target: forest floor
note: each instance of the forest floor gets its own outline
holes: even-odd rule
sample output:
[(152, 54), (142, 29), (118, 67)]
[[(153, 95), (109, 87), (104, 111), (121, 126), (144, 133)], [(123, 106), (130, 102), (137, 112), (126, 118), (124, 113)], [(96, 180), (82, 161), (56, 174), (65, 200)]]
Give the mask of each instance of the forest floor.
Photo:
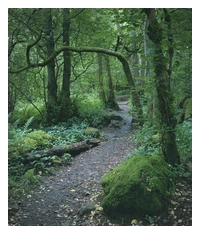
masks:
[[(100, 201), (102, 197), (102, 187), (100, 182), (104, 175), (122, 162), (128, 154), (133, 152), (134, 147), (133, 142), (135, 130), (131, 126), (131, 118), (128, 113), (128, 108), (127, 101), (119, 101), (120, 110), (115, 113), (123, 117), (124, 123), (119, 129), (112, 126), (101, 129), (107, 139), (101, 142), (98, 146), (93, 148), (74, 157), (71, 165), (62, 167), (52, 175), (47, 177), (43, 177), (42, 181), (21, 203), (17, 212), (9, 217), (9, 225), (14, 226), (131, 226), (134, 222), (134, 225), (141, 226), (192, 226), (192, 187), (191, 178), (177, 178), (176, 190), (169, 204), (168, 209), (159, 216), (153, 217), (149, 217), (139, 220), (134, 220), (136, 218), (130, 217), (113, 219), (107, 216), (103, 211), (100, 205)], [(81, 210), (84, 204), (89, 204), (92, 200), (94, 207), (93, 211), (83, 213)], [(131, 224), (131, 220), (135, 221)]]

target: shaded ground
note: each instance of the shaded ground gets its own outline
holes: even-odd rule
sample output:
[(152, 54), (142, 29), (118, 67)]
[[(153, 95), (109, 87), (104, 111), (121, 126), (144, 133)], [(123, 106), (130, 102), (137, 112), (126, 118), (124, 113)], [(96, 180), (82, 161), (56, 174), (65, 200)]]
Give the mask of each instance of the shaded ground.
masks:
[[(128, 114), (128, 107), (124, 101), (119, 102), (121, 111), (116, 112), (124, 118), (124, 123), (121, 128), (117, 129), (113, 127), (102, 129), (108, 140), (103, 142), (98, 146), (75, 157), (70, 166), (63, 167), (52, 176), (44, 177), (42, 182), (39, 187), (34, 190), (20, 206), (19, 210), (14, 216), (9, 218), (9, 225), (22, 226), (98, 226), (111, 225), (115, 226), (120, 225), (131, 225), (131, 219), (125, 220), (120, 217), (116, 220), (109, 219), (103, 212), (99, 204), (102, 190), (100, 182), (103, 176), (122, 161), (128, 153), (132, 152), (134, 132), (130, 126), (131, 118)], [(159, 225), (164, 226), (191, 225), (192, 221), (191, 219), (192, 215), (191, 198), (192, 194), (191, 187), (191, 179), (185, 180), (180, 179), (177, 183), (176, 193), (171, 202), (168, 211), (157, 217), (149, 217), (144, 220), (137, 220), (137, 225)], [(94, 201), (96, 210), (82, 216), (80, 214), (80, 209), (82, 204), (91, 200)]]

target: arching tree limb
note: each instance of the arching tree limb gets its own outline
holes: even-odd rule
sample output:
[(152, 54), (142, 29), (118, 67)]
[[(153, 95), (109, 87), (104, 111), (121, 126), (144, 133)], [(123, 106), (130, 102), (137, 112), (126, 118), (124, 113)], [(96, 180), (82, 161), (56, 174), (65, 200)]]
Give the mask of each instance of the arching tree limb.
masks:
[[(53, 52), (46, 60), (40, 63), (31, 63), (29, 59), (26, 60), (30, 63), (25, 67), (16, 71), (9, 70), (11, 71), (8, 72), (15, 73), (19, 73), (25, 70), (32, 68), (39, 67), (43, 67), (47, 65), (47, 64), (61, 53), (64, 51), (78, 52), (78, 53), (82, 52), (95, 53), (100, 53), (115, 57), (120, 61), (123, 67), (124, 73), (125, 71), (126, 78), (131, 89), (132, 97), (132, 102), (135, 106), (137, 110), (139, 122), (141, 126), (142, 125), (144, 120), (143, 119), (143, 115), (142, 108), (138, 94), (136, 90), (136, 88), (127, 59), (120, 53), (105, 49), (98, 47), (75, 47), (67, 46), (63, 46)], [(30, 52), (30, 50), (27, 51)], [(25, 55), (28, 56), (28, 55), (29, 54)]]

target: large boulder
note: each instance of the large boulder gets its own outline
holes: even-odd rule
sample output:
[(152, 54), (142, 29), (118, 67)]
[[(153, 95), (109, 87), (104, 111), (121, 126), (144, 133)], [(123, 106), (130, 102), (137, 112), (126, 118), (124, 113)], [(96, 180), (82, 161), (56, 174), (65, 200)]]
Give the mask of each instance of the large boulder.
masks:
[(121, 213), (127, 214), (148, 215), (155, 215), (163, 209), (169, 190), (173, 180), (173, 173), (168, 169), (168, 165), (162, 157), (156, 156), (144, 157), (140, 156), (136, 156), (129, 159), (124, 162), (104, 176), (101, 182), (105, 195), (102, 201), (101, 205), (106, 213), (112, 214)]

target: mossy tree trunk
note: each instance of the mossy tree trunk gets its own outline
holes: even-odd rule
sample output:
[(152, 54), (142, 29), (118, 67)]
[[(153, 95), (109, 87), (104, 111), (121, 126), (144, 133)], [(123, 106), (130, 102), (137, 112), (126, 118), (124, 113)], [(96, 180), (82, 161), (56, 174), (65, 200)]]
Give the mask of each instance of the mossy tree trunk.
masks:
[[(47, 122), (50, 123), (54, 122), (57, 114), (57, 108), (56, 110), (57, 104), (57, 82), (55, 74), (55, 62), (53, 58), (47, 65), (48, 83), (48, 92), (47, 111)], [(51, 9), (46, 9), (46, 42), (47, 56), (49, 57), (54, 51), (55, 47), (54, 40), (54, 36), (52, 27), (52, 20)]]
[[(73, 114), (73, 109), (71, 104), (70, 93), (70, 87), (71, 67), (71, 58), (70, 51), (63, 51), (63, 60), (64, 64), (63, 71), (62, 88), (61, 95), (59, 98), (59, 106), (60, 104), (59, 111), (59, 115), (58, 120), (61, 122), (67, 121)], [(65, 46), (70, 46), (70, 9), (66, 8), (65, 8), (63, 10), (63, 44), (67, 45)]]
[(109, 56), (104, 56), (106, 64), (106, 68), (108, 76), (108, 85), (107, 100), (107, 106), (111, 108), (111, 109), (118, 110), (119, 110), (119, 107), (115, 99), (115, 96), (113, 83), (111, 73), (110, 65), (110, 61)]
[(174, 131), (176, 126), (175, 111), (173, 105), (173, 95), (170, 89), (169, 78), (166, 63), (166, 59), (163, 54), (162, 45), (162, 29), (158, 22), (156, 18), (155, 10), (154, 8), (148, 9), (150, 8), (144, 10), (148, 18), (149, 23), (148, 30), (148, 35), (150, 39), (154, 44), (155, 48), (154, 62), (155, 72), (155, 76), (158, 101), (158, 107), (160, 114), (161, 133), (162, 137), (162, 149), (166, 162), (174, 166), (176, 164), (180, 164), (180, 158), (177, 147), (176, 142), (176, 136)]
[[(32, 64), (34, 63), (27, 63), (27, 66), (15, 71), (10, 70), (10, 73), (19, 73), (25, 70), (32, 68), (39, 67), (43, 67), (47, 65), (52, 60), (57, 56), (64, 51), (78, 52), (79, 54), (80, 52), (99, 53), (104, 54), (116, 57), (121, 63), (123, 67), (124, 72), (126, 76), (127, 81), (131, 89), (132, 102), (135, 107), (136, 107), (138, 116), (138, 120), (141, 126), (144, 122), (143, 115), (142, 107), (140, 101), (138, 93), (137, 94), (135, 83), (133, 79), (129, 65), (127, 59), (120, 53), (98, 47), (79, 47), (63, 46), (58, 49), (55, 50), (47, 59), (40, 63)], [(28, 58), (30, 57), (30, 53), (27, 53), (26, 56)]]
[(106, 97), (104, 89), (103, 80), (103, 70), (102, 65), (103, 67), (102, 62), (102, 54), (97, 53), (99, 54), (97, 54), (98, 68), (98, 89), (99, 97), (103, 104), (106, 105)]

